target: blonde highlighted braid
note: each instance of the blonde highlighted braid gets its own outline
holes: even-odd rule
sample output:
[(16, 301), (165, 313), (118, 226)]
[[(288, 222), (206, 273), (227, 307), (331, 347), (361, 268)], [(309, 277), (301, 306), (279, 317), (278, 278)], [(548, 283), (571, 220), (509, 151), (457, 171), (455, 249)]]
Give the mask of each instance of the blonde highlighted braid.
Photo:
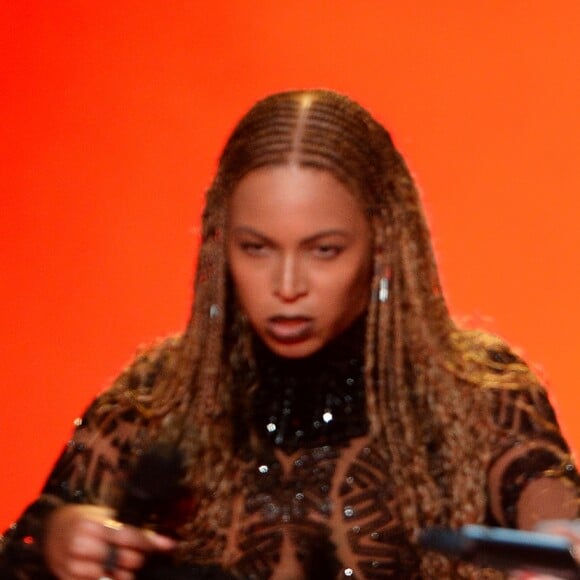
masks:
[[(412, 540), (424, 525), (443, 524), (454, 526), (483, 520), (486, 507), (485, 474), (495, 440), (486, 386), (501, 386), (501, 374), (486, 375), (487, 349), (474, 347), (482, 338), (463, 334), (452, 323), (442, 292), (430, 240), (417, 189), (404, 162), (385, 129), (371, 115), (347, 97), (323, 90), (278, 93), (257, 103), (238, 124), (223, 150), (216, 177), (207, 194), (192, 314), (174, 363), (164, 372), (152, 393), (130, 401), (157, 422), (160, 431), (179, 440), (187, 456), (190, 484), (199, 489), (202, 500), (197, 519), (187, 533), (194, 543), (195, 529), (226, 524), (239, 469), (236, 427), (245, 411), (252, 382), (252, 358), (249, 333), (236, 308), (227, 269), (224, 239), (229, 195), (244, 174), (261, 167), (292, 164), (331, 172), (357, 196), (366, 210), (374, 235), (374, 272), (367, 321), (365, 353), (365, 387), (371, 435), (378, 440), (388, 460), (396, 496), (400, 498), (400, 515)], [(423, 568), (440, 577), (450, 572), (445, 559), (425, 555)], [(514, 370), (518, 384), (536, 380), (524, 368)], [(389, 300), (378, 300), (379, 288), (388, 278)], [(246, 376), (245, 385), (232, 378)]]

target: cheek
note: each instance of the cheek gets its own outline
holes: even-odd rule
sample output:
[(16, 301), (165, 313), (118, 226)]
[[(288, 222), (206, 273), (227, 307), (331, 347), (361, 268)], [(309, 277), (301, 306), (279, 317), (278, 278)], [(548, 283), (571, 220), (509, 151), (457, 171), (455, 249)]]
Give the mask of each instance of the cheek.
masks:
[(349, 292), (347, 298), (354, 309), (358, 310), (359, 313), (368, 306), (371, 290), (370, 291), (372, 275), (371, 277), (372, 268), (368, 253), (365, 253), (364, 259), (360, 260), (356, 272), (351, 281)]
[(370, 273), (370, 267), (365, 259), (363, 262), (357, 261), (349, 267), (345, 266), (337, 271), (332, 277), (328, 277), (324, 282), (325, 291), (323, 299), (328, 305), (333, 304), (339, 308), (346, 308), (352, 310), (358, 310), (367, 305), (369, 299), (371, 278)]
[(231, 281), (234, 294), (243, 310), (249, 315), (259, 310), (264, 301), (264, 291), (266, 286), (260, 272), (253, 268), (244, 267), (238, 263), (234, 268), (229, 267)]
[(366, 268), (360, 271), (357, 276), (353, 277), (345, 294), (345, 298), (351, 306), (351, 307), (360, 311), (360, 309), (368, 304), (370, 292), (370, 276)]

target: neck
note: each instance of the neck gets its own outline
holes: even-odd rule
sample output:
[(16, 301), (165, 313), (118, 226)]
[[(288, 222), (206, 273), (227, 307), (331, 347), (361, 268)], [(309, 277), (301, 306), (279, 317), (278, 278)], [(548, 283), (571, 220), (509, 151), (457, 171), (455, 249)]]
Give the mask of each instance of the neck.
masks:
[(253, 400), (253, 420), (258, 436), (287, 452), (291, 452), (301, 447), (313, 447), (322, 445), (345, 443), (351, 438), (366, 433), (368, 429), (366, 414), (364, 382), (364, 351), (365, 317), (360, 317), (344, 333), (312, 355), (299, 359), (290, 359), (277, 356), (256, 338), (255, 352), (259, 384)]

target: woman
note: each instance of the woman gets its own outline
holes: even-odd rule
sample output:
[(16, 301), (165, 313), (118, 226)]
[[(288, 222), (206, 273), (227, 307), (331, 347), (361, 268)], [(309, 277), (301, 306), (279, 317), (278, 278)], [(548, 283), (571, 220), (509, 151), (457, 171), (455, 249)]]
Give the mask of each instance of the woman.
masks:
[[(133, 578), (138, 569), (159, 577), (334, 578), (492, 577), (493, 573), (458, 565), (416, 547), (419, 530), (430, 525), (456, 526), (477, 522), (528, 529), (544, 518), (574, 518), (577, 514), (578, 476), (545, 393), (527, 366), (498, 339), (479, 332), (458, 330), (451, 320), (442, 293), (427, 229), (415, 185), (385, 129), (357, 104), (330, 91), (297, 91), (273, 95), (256, 104), (239, 123), (227, 143), (207, 197), (192, 316), (184, 334), (144, 351), (84, 416), (41, 494), (4, 538), (3, 561), (15, 578)], [(164, 449), (180, 449), (178, 487), (167, 490), (136, 517), (125, 516), (148, 470), (138, 461), (160, 442)]]

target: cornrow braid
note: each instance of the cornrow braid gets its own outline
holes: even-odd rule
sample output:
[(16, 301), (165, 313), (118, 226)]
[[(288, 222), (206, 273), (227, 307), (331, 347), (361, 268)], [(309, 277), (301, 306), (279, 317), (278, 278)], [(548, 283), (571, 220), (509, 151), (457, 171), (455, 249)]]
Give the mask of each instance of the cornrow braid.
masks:
[[(443, 297), (429, 234), (416, 187), (407, 168), (386, 130), (364, 109), (345, 96), (326, 90), (280, 92), (258, 102), (241, 120), (225, 145), (214, 182), (207, 193), (192, 313), (174, 365), (163, 374), (152, 395), (140, 402), (140, 408), (158, 422), (161, 433), (178, 441), (189, 459), (188, 470), (191, 485), (199, 489), (202, 500), (196, 519), (183, 533), (194, 544), (200, 528), (213, 528), (227, 521), (241, 465), (236, 426), (248, 411), (248, 394), (256, 385), (249, 328), (236, 304), (226, 262), (225, 233), (229, 198), (237, 183), (248, 173), (260, 167), (291, 164), (331, 172), (359, 199), (372, 227), (374, 272), (371, 283), (365, 342), (365, 388), (371, 435), (381, 444), (400, 503), (400, 514), (412, 540), (422, 526), (443, 523), (456, 526), (483, 520), (485, 509), (485, 471), (493, 442), (488, 393), (473, 372), (474, 365), (484, 369), (486, 353), (473, 348), (473, 341), (459, 338)], [(423, 570), (449, 570), (449, 565), (442, 557), (424, 556)], [(389, 284), (388, 300), (378, 298), (386, 279)]]

